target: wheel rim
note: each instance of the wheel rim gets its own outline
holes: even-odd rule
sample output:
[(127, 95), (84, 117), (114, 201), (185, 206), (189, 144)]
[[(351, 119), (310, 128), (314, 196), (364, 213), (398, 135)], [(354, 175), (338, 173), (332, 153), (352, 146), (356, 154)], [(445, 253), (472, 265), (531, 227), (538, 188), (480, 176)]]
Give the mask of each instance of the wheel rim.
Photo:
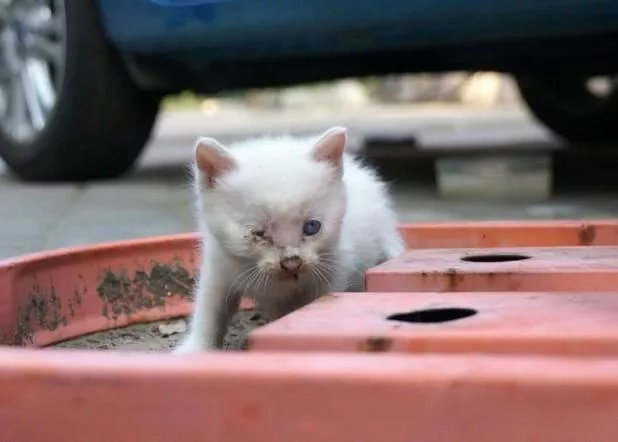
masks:
[(0, 131), (17, 144), (26, 144), (32, 141), (45, 129), (56, 106), (57, 96), (63, 79), (66, 56), (66, 21), (64, 0), (0, 0)]

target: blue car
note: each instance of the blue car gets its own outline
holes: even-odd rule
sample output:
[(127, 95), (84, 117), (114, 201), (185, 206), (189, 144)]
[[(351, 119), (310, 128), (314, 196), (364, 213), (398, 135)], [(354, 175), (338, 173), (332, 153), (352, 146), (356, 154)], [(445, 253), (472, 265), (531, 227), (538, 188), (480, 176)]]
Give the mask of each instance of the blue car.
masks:
[[(25, 181), (60, 180), (77, 181), (117, 177), (131, 168), (147, 143), (163, 96), (187, 89), (206, 94), (238, 89), (276, 86), (353, 76), (461, 70), (492, 70), (512, 73), (531, 112), (550, 129), (569, 142), (591, 148), (618, 141), (618, 97), (613, 88), (612, 76), (618, 71), (618, 0), (167, 0), (0, 0), (0, 155), (16, 175)], [(588, 87), (590, 77), (607, 77), (605, 90), (599, 92)]]

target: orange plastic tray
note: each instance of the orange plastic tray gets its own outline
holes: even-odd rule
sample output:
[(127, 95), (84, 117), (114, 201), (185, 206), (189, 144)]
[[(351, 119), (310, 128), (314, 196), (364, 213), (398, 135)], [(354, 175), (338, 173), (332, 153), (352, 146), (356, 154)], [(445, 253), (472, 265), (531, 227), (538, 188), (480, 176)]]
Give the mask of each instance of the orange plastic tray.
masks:
[[(287, 442), (324, 441), (395, 442), (412, 440), (451, 442), (520, 442), (524, 440), (549, 442), (614, 441), (618, 432), (618, 358), (537, 356), (515, 354), (495, 356), (473, 354), (439, 355), (285, 353), (256, 352), (178, 357), (157, 355), (0, 347), (0, 432), (2, 441), (115, 442), (181, 442), (229, 440)], [(189, 285), (197, 267), (196, 234), (186, 234), (42, 253), (0, 262), (0, 344), (41, 346), (99, 330), (188, 314), (191, 303)], [(595, 276), (607, 274), (606, 270), (583, 268), (579, 284), (598, 288)], [(425, 247), (438, 246), (440, 236), (428, 230)], [(471, 247), (475, 236), (467, 232), (455, 247)], [(597, 232), (593, 243), (610, 238)]]
[(438, 292), (485, 291), (567, 291), (571, 292), (618, 291), (618, 247), (610, 246), (591, 247), (521, 248), (502, 248), (465, 250), (459, 249), (440, 249), (412, 250), (399, 257), (366, 271), (366, 291), (381, 292), (424, 291)]
[(606, 246), (613, 245), (618, 246), (618, 220), (560, 221), (540, 221), (522, 220), (518, 221), (446, 222), (403, 224), (400, 229), (408, 248), (414, 249), (435, 248), (482, 248), (505, 247), (546, 247), (569, 246)]
[[(89, 333), (127, 325), (184, 316), (190, 313), (192, 302), (192, 280), (198, 266), (197, 239), (195, 234), (183, 234), (59, 250), (0, 261), (0, 293), (3, 297), (0, 306), (0, 344), (43, 346)], [(246, 299), (240, 307), (249, 308), (253, 304)]]
[(326, 295), (309, 305), (253, 332), (250, 337), (251, 349), (257, 351), (324, 351), (349, 352), (453, 353), (529, 354), (575, 356), (618, 356), (618, 289), (615, 293), (461, 293), (343, 293)]
[[(0, 293), (3, 301), (0, 305), (0, 343), (9, 344), (44, 345), (92, 332), (129, 324), (186, 315), (191, 309), (191, 299), (185, 295), (187, 278), (194, 277), (199, 261), (197, 233), (182, 234), (58, 250), (0, 261)], [(591, 220), (586, 222), (564, 221), (515, 221), (420, 224), (406, 224), (399, 227), (409, 247), (418, 248), (495, 246), (508, 245), (566, 245), (582, 243), (600, 245), (618, 244), (618, 220)], [(168, 282), (165, 287), (147, 287), (148, 278), (153, 271), (166, 273)], [(106, 289), (118, 287), (116, 301), (109, 289), (101, 296), (99, 289), (103, 283)], [(253, 303), (245, 299), (242, 306), (248, 309)]]
[[(0, 344), (44, 346), (59, 341), (93, 332), (131, 324), (188, 315), (191, 305), (190, 281), (196, 270), (196, 237), (192, 234), (129, 241), (53, 251), (0, 262), (0, 293), (4, 297), (0, 307)], [(165, 284), (151, 285), (153, 275)]]
[(618, 359), (464, 356), (339, 355), (331, 354), (224, 354), (183, 358), (166, 355), (139, 355), (69, 351), (1, 350), (0, 357), (0, 423), (3, 441), (52, 442), (191, 442), (200, 441), (291, 442), (383, 442), (435, 441), (440, 442), (514, 442), (531, 441), (554, 442), (614, 442), (618, 433)]

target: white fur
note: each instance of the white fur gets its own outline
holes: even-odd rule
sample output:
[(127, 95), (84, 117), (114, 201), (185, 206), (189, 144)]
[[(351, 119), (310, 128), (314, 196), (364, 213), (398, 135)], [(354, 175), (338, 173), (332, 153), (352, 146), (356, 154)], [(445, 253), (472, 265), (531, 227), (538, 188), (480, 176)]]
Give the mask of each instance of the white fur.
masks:
[[(229, 320), (237, 310), (241, 294), (253, 298), (268, 320), (276, 319), (310, 302), (323, 293), (342, 291), (362, 291), (364, 287), (364, 272), (375, 265), (403, 253), (404, 247), (396, 226), (396, 219), (386, 187), (373, 171), (347, 152), (343, 156), (343, 177), (335, 175), (332, 163), (315, 160), (311, 154), (318, 140), (280, 136), (250, 140), (234, 145), (228, 150), (209, 138), (202, 140), (223, 149), (234, 159), (235, 167), (221, 174), (212, 188), (203, 185), (202, 172), (194, 166), (199, 227), (203, 236), (203, 256), (197, 288), (194, 311), (188, 335), (175, 353), (188, 353), (221, 348)], [(299, 254), (308, 270), (296, 279), (281, 279), (277, 275), (280, 257), (287, 253)], [(302, 226), (307, 217), (322, 221), (322, 230), (315, 236), (303, 237)], [(272, 238), (272, 244), (257, 239), (251, 232), (264, 227)], [(329, 133), (345, 133), (343, 129), (334, 128)]]

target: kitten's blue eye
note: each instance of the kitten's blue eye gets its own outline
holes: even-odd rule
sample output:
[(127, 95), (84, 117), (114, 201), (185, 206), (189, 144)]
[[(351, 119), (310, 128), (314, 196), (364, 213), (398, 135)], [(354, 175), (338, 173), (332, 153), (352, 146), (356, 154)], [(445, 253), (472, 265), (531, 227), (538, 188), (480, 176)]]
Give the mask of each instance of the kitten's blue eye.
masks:
[(311, 236), (315, 235), (320, 231), (321, 227), (321, 222), (313, 219), (314, 220), (309, 220), (304, 223), (303, 226), (303, 234), (306, 236)]

